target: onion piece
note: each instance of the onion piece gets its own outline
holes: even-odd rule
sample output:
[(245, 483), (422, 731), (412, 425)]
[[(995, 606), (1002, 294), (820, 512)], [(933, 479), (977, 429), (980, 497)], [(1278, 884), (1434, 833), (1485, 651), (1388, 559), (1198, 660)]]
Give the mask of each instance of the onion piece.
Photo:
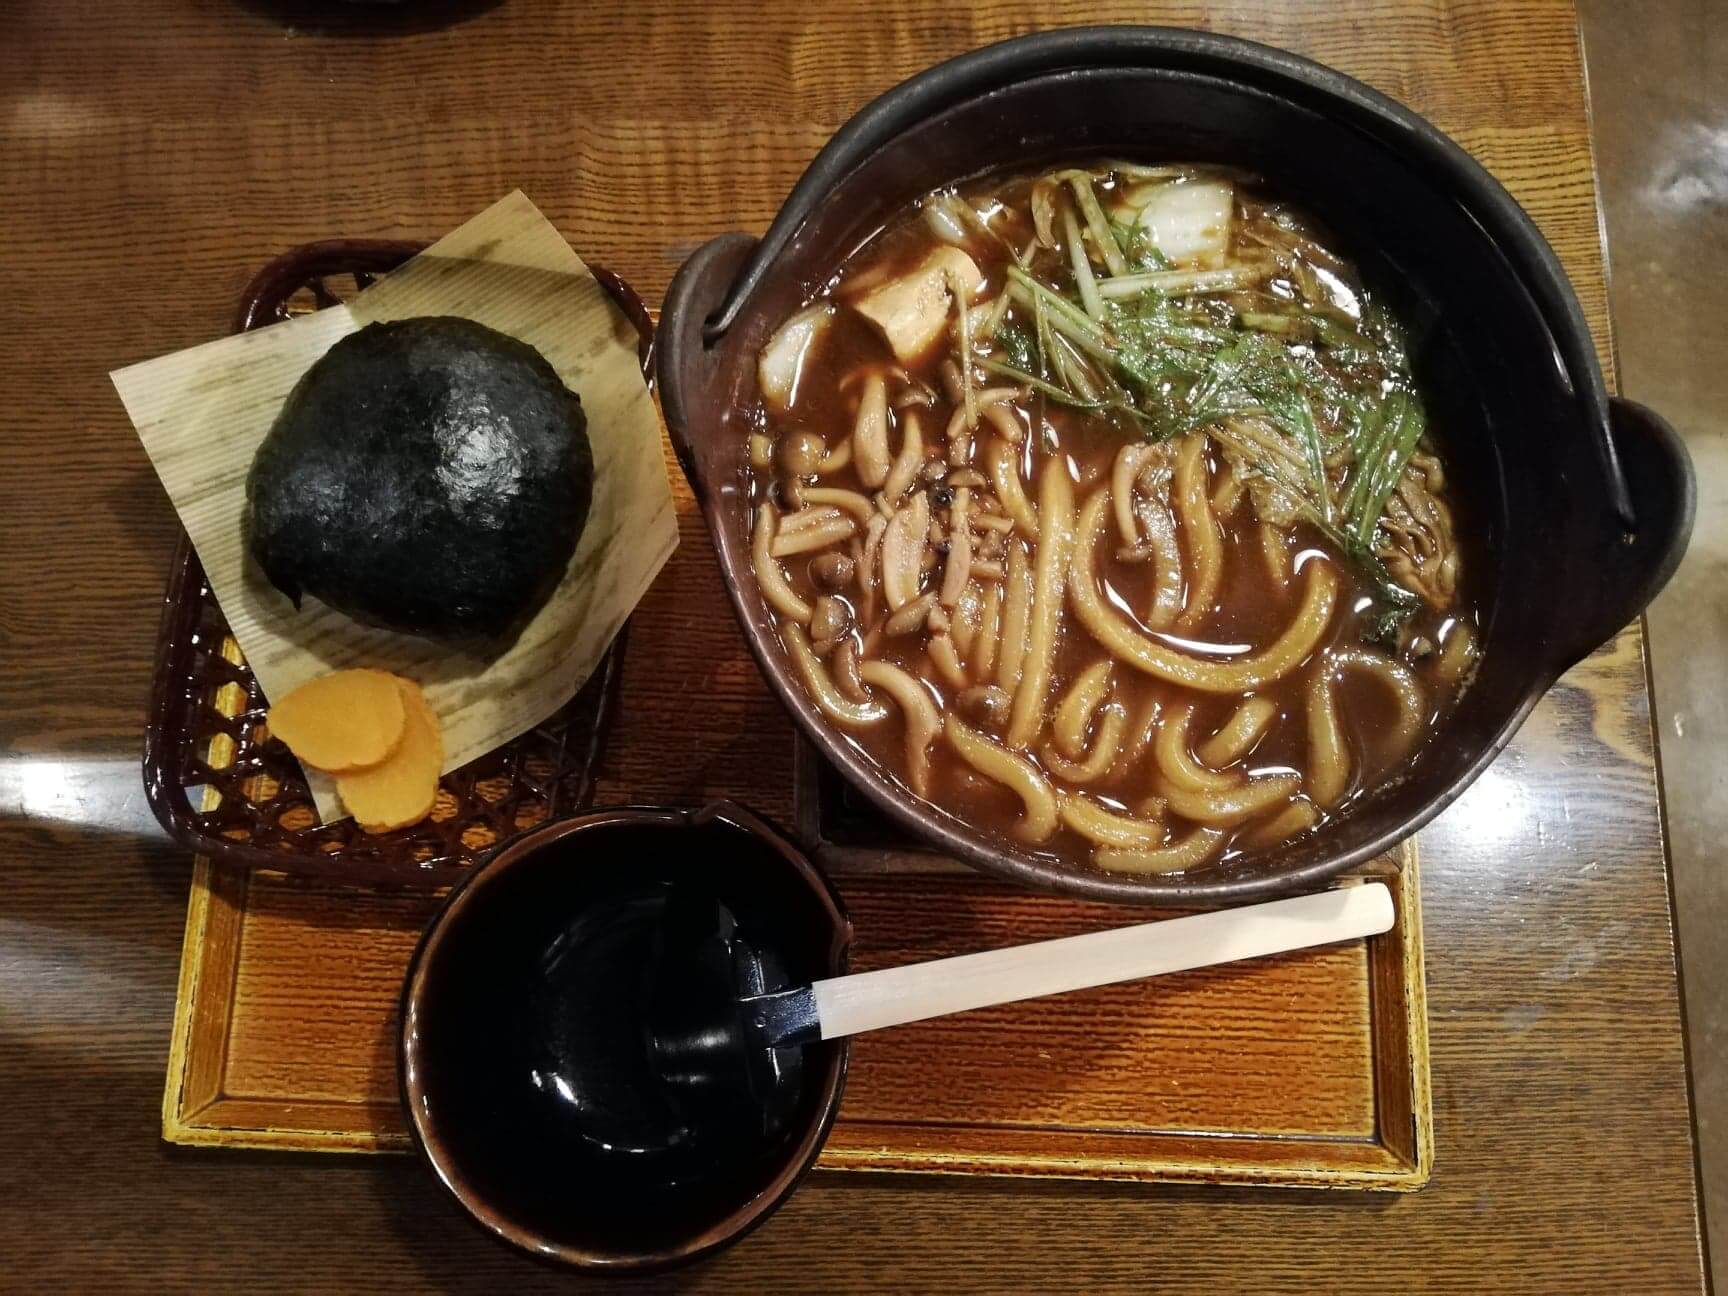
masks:
[(1473, 662), (1476, 654), (1475, 636), (1470, 624), (1458, 620), (1446, 631), (1439, 657), (1434, 668), (1434, 675), (1444, 684), (1455, 684), (1462, 678)]
[(758, 383), (765, 400), (776, 412), (785, 413), (795, 402), (799, 381), (819, 341), (825, 334), (836, 312), (832, 303), (822, 303), (798, 312), (781, 325), (761, 351), (758, 358)]
[(881, 545), (882, 587), (890, 609), (897, 611), (918, 596), (922, 557), (926, 547), (930, 518), (928, 495), (920, 490), (912, 498), (911, 502), (899, 508), (887, 526)]
[(964, 225), (954, 212), (952, 202), (953, 194), (942, 193), (930, 196), (920, 204), (921, 212), (927, 226), (936, 237), (945, 243), (962, 246), (968, 241), (968, 233)]
[(1029, 202), (1037, 243), (1047, 248), (1055, 248), (1059, 245), (1055, 232), (1055, 220), (1060, 187), (1059, 182), (1052, 174), (1041, 177), (1032, 184), (1029, 196)]
[(1246, 486), (1235, 459), (1226, 456), (1223, 467), (1214, 486), (1211, 499), (1214, 516), (1221, 520), (1228, 520), (1234, 513), (1245, 493)]
[(1146, 537), (1146, 548), (1153, 564), (1152, 600), (1145, 617), (1147, 627), (1154, 630), (1164, 630), (1172, 626), (1182, 614), (1186, 574), (1177, 535), (1176, 521), (1163, 499), (1141, 494), (1134, 502), (1134, 512)]
[(1222, 180), (1197, 180), (1154, 187), (1148, 193), (1137, 218), (1155, 246), (1174, 265), (1216, 266), (1222, 262), (1230, 244), (1235, 200), (1234, 186)]

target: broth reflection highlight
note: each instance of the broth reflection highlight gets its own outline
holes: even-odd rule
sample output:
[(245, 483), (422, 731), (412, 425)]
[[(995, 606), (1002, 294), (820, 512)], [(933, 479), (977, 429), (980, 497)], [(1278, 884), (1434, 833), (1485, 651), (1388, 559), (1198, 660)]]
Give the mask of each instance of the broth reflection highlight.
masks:
[(758, 358), (762, 405), (750, 446), (754, 570), (800, 676), (817, 707), (911, 790), (988, 834), (1112, 872), (1173, 872), (1220, 865), (1307, 832), (1398, 772), (1446, 714), (1473, 668), (1476, 640), (1442, 460), (1430, 435), (1398, 325), (1302, 215), (1221, 169), (1110, 164), (1024, 176), (929, 194), (857, 251), (825, 292), (778, 328)]

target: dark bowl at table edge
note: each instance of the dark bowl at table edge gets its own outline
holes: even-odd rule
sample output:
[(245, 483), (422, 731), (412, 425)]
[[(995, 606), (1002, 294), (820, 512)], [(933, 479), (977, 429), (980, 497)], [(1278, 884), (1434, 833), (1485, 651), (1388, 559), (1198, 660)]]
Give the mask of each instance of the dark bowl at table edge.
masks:
[(854, 930), (839, 892), (803, 849), (767, 820), (729, 800), (716, 800), (699, 809), (640, 806), (607, 807), (535, 828), (497, 847), (451, 890), (422, 931), (405, 974), (399, 998), (396, 1055), (399, 1102), (418, 1157), (459, 1206), (484, 1230), (539, 1261), (612, 1274), (641, 1274), (689, 1264), (732, 1245), (766, 1222), (812, 1170), (839, 1112), (850, 1060), (850, 1039), (823, 1041), (832, 1058), (813, 1117), (769, 1187), (738, 1206), (719, 1224), (687, 1239), (685, 1243), (650, 1252), (608, 1255), (539, 1238), (509, 1218), (459, 1174), (433, 1121), (423, 1120), (416, 1099), (425, 1094), (425, 1082), (415, 1061), (414, 1023), (428, 1011), (424, 965), (473, 896), (508, 869), (571, 836), (593, 829), (628, 825), (694, 828), (718, 825), (740, 831), (778, 856), (816, 899), (829, 921), (825, 974), (831, 977), (847, 973)]
[[(1691, 531), (1696, 487), (1685, 447), (1668, 423), (1641, 405), (1607, 395), (1586, 321), (1555, 254), (1514, 199), (1459, 146), (1409, 110), (1332, 69), (1253, 42), (1176, 29), (1115, 27), (1060, 30), (1004, 42), (939, 65), (890, 90), (853, 117), (813, 161), (761, 242), (743, 234), (723, 234), (699, 248), (677, 272), (661, 309), (657, 370), (668, 431), (710, 528), (735, 612), (763, 675), (818, 751), (893, 822), (935, 847), (979, 869), (1040, 889), (1109, 901), (1150, 904), (1235, 902), (1313, 886), (1385, 852), (1449, 806), (1493, 761), (1543, 694), (1567, 670), (1638, 615), (1678, 566)], [(1480, 671), (1523, 671), (1521, 678), (1496, 680), (1509, 698), (1445, 778), (1425, 787), (1413, 776), (1406, 797), (1420, 799), (1370, 825), (1360, 805), (1316, 833), (1296, 866), (1161, 877), (1114, 876), (1051, 862), (989, 838), (907, 791), (833, 728), (812, 705), (779, 645), (754, 580), (740, 512), (745, 440), (742, 420), (728, 418), (754, 400), (754, 350), (728, 341), (753, 326), (756, 335), (810, 295), (820, 280), (775, 273), (792, 254), (808, 255), (799, 238), (832, 214), (823, 204), (848, 178), (929, 167), (930, 161), (896, 156), (896, 142), (923, 126), (929, 135), (962, 113), (1013, 115), (1015, 96), (1066, 73), (1135, 74), (1151, 68), (1173, 78), (1216, 79), (1251, 97), (1275, 96), (1294, 113), (1321, 104), (1334, 123), (1384, 135), (1417, 177), (1450, 190), (1511, 269), (1507, 290), (1525, 294), (1546, 335), (1528, 338), (1559, 365), (1555, 388), (1576, 404), (1579, 444), (1567, 465), (1572, 491), (1593, 490), (1600, 502), (1565, 515), (1588, 514), (1589, 553), (1549, 597), (1556, 615), (1545, 637), (1521, 644), (1516, 659), (1485, 659)], [(1345, 848), (1322, 850), (1341, 824), (1356, 826)]]

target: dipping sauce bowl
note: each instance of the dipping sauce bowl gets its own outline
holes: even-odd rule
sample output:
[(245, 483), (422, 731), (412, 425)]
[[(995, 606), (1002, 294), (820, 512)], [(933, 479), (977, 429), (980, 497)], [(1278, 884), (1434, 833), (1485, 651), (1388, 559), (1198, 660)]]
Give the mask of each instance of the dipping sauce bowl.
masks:
[(698, 811), (640, 808), (604, 810), (538, 829), (510, 842), (454, 889), (420, 941), (404, 984), (399, 1059), (402, 1097), (415, 1143), (440, 1181), (471, 1216), (490, 1232), (536, 1256), (590, 1270), (637, 1271), (684, 1263), (726, 1246), (766, 1220), (814, 1164), (839, 1106), (849, 1052), (845, 1040), (816, 1042), (786, 1053), (775, 1105), (747, 1111), (694, 1098), (673, 1105), (642, 1076), (642, 1028), (655, 993), (663, 896), (697, 893), (718, 902), (789, 985), (843, 974), (852, 932), (837, 893), (798, 848), (750, 812), (723, 801)]

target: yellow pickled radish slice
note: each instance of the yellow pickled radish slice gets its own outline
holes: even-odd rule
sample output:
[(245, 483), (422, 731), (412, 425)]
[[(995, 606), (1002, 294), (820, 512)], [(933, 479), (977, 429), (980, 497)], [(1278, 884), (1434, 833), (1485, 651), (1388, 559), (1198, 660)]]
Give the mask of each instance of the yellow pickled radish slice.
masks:
[(397, 679), (407, 716), (403, 734), (394, 752), (381, 763), (337, 778), (337, 787), (342, 800), (362, 828), (369, 833), (388, 832), (420, 822), (433, 810), (443, 758), (440, 724), (417, 685), (410, 681)]
[(346, 669), (315, 678), (293, 690), (268, 710), (267, 726), (302, 762), (333, 774), (340, 774), (379, 764), (393, 753), (405, 732), (406, 709), (397, 676), (371, 669)]

